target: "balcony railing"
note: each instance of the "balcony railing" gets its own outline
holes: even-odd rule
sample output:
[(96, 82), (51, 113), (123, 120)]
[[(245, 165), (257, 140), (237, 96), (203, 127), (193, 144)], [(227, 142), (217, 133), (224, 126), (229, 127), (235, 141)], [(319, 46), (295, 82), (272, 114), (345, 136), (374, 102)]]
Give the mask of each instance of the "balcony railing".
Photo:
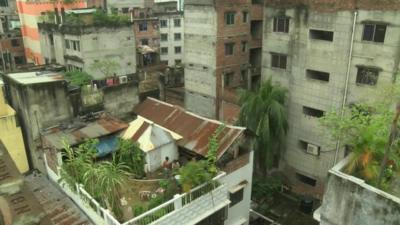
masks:
[(59, 173), (52, 170), (49, 166), (47, 161), (46, 154), (44, 154), (44, 159), (47, 172), (50, 179), (57, 183), (60, 183), (61, 188), (67, 196), (69, 196), (94, 223), (98, 225), (141, 225), (158, 224), (155, 222), (166, 216), (189, 205), (196, 200), (209, 193), (216, 191), (216, 193), (222, 193), (225, 197), (225, 193), (221, 188), (225, 187), (219, 184), (218, 180), (225, 176), (225, 171), (215, 177), (213, 179), (210, 183), (206, 183), (199, 186), (187, 193), (179, 194), (175, 195), (174, 198), (140, 215), (122, 224), (110, 214), (109, 210), (105, 209), (83, 188), (81, 184), (75, 184), (74, 191), (64, 182), (59, 182), (60, 178)]

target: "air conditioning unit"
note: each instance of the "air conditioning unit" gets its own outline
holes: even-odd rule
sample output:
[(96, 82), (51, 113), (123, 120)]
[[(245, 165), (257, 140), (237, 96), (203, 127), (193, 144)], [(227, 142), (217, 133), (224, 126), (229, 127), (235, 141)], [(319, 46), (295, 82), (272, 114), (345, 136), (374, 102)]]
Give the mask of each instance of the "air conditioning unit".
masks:
[(119, 79), (119, 83), (121, 84), (129, 82), (128, 81), (128, 80), (127, 76), (120, 76)]
[(311, 144), (309, 144), (308, 143), (306, 152), (309, 154), (315, 155), (319, 155), (319, 147), (315, 145)]

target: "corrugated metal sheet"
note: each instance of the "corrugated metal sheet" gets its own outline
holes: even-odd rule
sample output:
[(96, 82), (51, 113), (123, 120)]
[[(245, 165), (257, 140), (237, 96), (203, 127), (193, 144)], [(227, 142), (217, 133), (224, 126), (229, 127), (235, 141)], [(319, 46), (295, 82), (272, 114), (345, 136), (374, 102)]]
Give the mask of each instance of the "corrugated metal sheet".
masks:
[[(218, 127), (222, 125), (222, 123), (218, 121), (209, 119), (190, 113), (179, 107), (151, 98), (147, 98), (143, 103), (134, 108), (135, 113), (161, 126), (182, 136), (182, 139), (178, 141), (178, 145), (195, 152), (203, 156), (206, 156), (208, 151), (208, 142)], [(241, 127), (226, 125), (218, 137), (219, 146), (218, 153), (218, 157), (221, 157), (224, 152), (243, 134), (245, 128)]]
[(122, 121), (117, 119), (110, 116), (103, 116), (95, 121), (89, 123), (82, 127), (78, 129), (59, 130), (49, 134), (44, 135), (44, 139), (47, 145), (54, 148), (59, 149), (63, 149), (63, 140), (65, 140), (72, 146), (81, 143), (87, 139), (98, 138), (116, 133), (128, 127), (128, 124)]

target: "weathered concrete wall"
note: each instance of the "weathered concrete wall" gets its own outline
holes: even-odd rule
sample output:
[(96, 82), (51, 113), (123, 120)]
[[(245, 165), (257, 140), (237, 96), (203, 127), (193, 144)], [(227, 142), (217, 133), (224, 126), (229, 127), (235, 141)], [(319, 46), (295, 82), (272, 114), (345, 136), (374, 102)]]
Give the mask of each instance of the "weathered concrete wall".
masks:
[(375, 225), (400, 225), (400, 198), (396, 197), (364, 183), (364, 181), (349, 175), (343, 173), (334, 169), (330, 173), (326, 191), (321, 208), (320, 207), (321, 218), (320, 225)]
[(204, 116), (215, 118), (216, 78), (215, 74), (216, 66), (216, 51), (215, 47), (216, 43), (217, 27), (217, 15), (213, 5), (193, 5), (189, 2), (185, 2), (185, 10), (184, 33), (185, 31), (184, 44), (185, 47), (184, 52), (185, 72), (185, 87), (186, 91), (185, 100), (185, 108), (189, 110)]
[(8, 86), (10, 93), (12, 107), (16, 110), (21, 127), (23, 131), (23, 135), (27, 146), (28, 156), (29, 157), (33, 167), (45, 172), (42, 156), (42, 152), (37, 150), (37, 145), (35, 142), (39, 137), (39, 130), (54, 126), (71, 119), (72, 117), (72, 108), (68, 99), (67, 89), (64, 81), (30, 85), (22, 85), (6, 78), (5, 80)]
[[(335, 154), (335, 144), (329, 138), (324, 128), (319, 125), (318, 118), (303, 114), (303, 106), (309, 107), (326, 112), (333, 110), (340, 110), (344, 94), (354, 14), (350, 11), (321, 12), (305, 7), (274, 8), (266, 7), (264, 11), (264, 27), (262, 67), (262, 73), (263, 81), (270, 77), (289, 89), (288, 109), (289, 129), (284, 160), (286, 164), (287, 171), (295, 171), (288, 173), (293, 180), (296, 180), (296, 172), (317, 180), (315, 188), (317, 196), (322, 194), (321, 189), (324, 183), (328, 171), (333, 165)], [(391, 79), (398, 68), (400, 33), (398, 13), (391, 11), (362, 11), (358, 12), (355, 30), (354, 49), (352, 56), (350, 68), (348, 99), (347, 104), (359, 101), (363, 98), (369, 98), (374, 95), (377, 86), (362, 85), (356, 84), (357, 69), (358, 65), (377, 67), (383, 69), (379, 74), (377, 87), (390, 83)], [(378, 43), (362, 41), (362, 34), (364, 27), (364, 21), (373, 21), (388, 22), (388, 27), (384, 43)], [(289, 17), (289, 33), (281, 33), (273, 32), (273, 17), (283, 15)], [(316, 29), (334, 32), (333, 42), (311, 39), (309, 35), (309, 29)], [(287, 69), (274, 68), (271, 66), (271, 52), (287, 55)], [(308, 69), (321, 71), (329, 73), (329, 82), (309, 78), (305, 74)], [(307, 154), (300, 140), (320, 147), (320, 154), (316, 156)], [(340, 151), (339, 160), (343, 157), (345, 151)], [(304, 189), (314, 189), (306, 184)]]
[(134, 106), (136, 106), (139, 102), (138, 85), (134, 82), (130, 82), (130, 83), (118, 85), (117, 86), (107, 87), (103, 89), (103, 100), (104, 110), (108, 112), (112, 115), (118, 117), (123, 117), (127, 116), (131, 114)]

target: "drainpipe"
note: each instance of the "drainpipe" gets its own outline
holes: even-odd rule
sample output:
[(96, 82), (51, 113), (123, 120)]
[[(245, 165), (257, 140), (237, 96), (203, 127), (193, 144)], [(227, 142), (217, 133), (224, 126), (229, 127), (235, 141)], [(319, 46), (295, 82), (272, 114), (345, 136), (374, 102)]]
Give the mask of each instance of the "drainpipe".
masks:
[[(355, 11), (354, 14), (353, 24), (352, 31), (350, 47), (349, 52), (348, 62), (346, 76), (345, 86), (343, 98), (341, 108), (341, 118), (343, 118), (345, 110), (345, 108), (347, 100), (348, 90), (349, 84), (349, 80), (351, 65), (352, 58), (353, 52), (354, 42), (355, 30), (358, 13), (359, 12)], [(336, 143), (336, 149), (334, 161), (334, 165), (336, 165), (338, 158), (340, 147), (340, 139), (339, 137)]]

